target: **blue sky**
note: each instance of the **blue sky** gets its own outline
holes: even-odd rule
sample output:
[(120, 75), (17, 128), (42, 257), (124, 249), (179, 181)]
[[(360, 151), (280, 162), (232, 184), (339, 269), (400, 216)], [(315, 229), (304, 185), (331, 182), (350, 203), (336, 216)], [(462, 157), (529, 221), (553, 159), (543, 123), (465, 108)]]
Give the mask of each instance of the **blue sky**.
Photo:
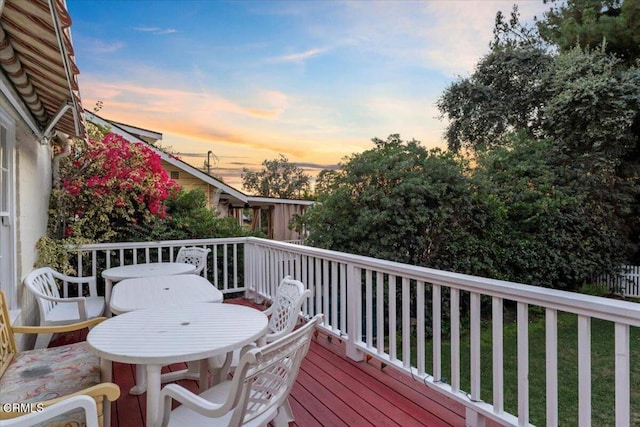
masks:
[[(524, 22), (547, 10), (541, 0), (514, 1), (466, 0), (412, 1), (188, 1), (100, 1), (66, 0), (73, 22), (71, 27), (84, 107), (91, 110), (99, 99), (104, 105), (99, 114), (103, 117), (164, 133), (163, 144), (181, 153), (215, 153), (219, 159), (214, 172), (241, 190), (241, 168), (258, 169), (263, 160), (277, 158), (281, 153), (314, 175), (322, 168), (335, 166), (348, 155), (372, 148), (371, 137), (386, 138), (389, 134), (399, 133), (403, 139), (417, 139), (427, 147), (445, 147), (442, 136), (446, 122), (439, 120), (435, 101), (456, 77), (469, 75), (478, 59), (488, 51), (496, 11), (508, 13), (517, 2)], [(184, 156), (183, 160), (201, 168), (205, 158)]]

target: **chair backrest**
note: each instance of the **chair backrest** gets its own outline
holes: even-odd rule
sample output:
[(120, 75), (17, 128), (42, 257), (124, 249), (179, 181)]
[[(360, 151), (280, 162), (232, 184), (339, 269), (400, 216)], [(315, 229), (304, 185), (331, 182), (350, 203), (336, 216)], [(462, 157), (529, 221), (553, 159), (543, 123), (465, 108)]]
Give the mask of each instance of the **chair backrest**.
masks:
[(241, 359), (239, 365), (234, 374), (231, 395), (235, 395), (237, 402), (229, 426), (239, 426), (247, 423), (263, 415), (268, 411), (274, 414), (287, 398), (296, 379), (302, 362), (308, 351), (311, 341), (311, 337), (318, 323), (323, 318), (321, 314), (316, 316), (303, 326), (266, 346), (249, 350)]
[(208, 248), (192, 247), (181, 247), (177, 255), (175, 262), (179, 262), (192, 264), (197, 267), (193, 274), (201, 274), (204, 269), (206, 265), (207, 257), (209, 252), (212, 250)]
[(9, 313), (5, 295), (4, 292), (0, 291), (0, 377), (2, 376), (17, 353), (17, 348), (14, 335), (11, 329)]
[(42, 298), (41, 296), (46, 296), (56, 298), (60, 298), (60, 294), (58, 285), (53, 276), (54, 270), (49, 267), (44, 267), (35, 270), (28, 274), (24, 281), (24, 283), (29, 290), (35, 295), (39, 306), (41, 316), (45, 317), (57, 304), (57, 302)]
[[(85, 395), (78, 395), (60, 401), (39, 411), (34, 412), (15, 418), (2, 421), (2, 425), (8, 427), (30, 427), (43, 425), (75, 425), (75, 423), (64, 424), (64, 418), (60, 418), (61, 415), (71, 412), (82, 411), (84, 416), (78, 418), (84, 420), (86, 427), (99, 427), (97, 406), (95, 400), (89, 396)], [(52, 424), (46, 422), (54, 421)]]
[(274, 299), (272, 305), (268, 310), (270, 315), (268, 327), (269, 332), (266, 338), (268, 343), (292, 331), (296, 324), (304, 300), (311, 295), (311, 291), (305, 288), (303, 283), (288, 276), (286, 276), (281, 282), (278, 288)]

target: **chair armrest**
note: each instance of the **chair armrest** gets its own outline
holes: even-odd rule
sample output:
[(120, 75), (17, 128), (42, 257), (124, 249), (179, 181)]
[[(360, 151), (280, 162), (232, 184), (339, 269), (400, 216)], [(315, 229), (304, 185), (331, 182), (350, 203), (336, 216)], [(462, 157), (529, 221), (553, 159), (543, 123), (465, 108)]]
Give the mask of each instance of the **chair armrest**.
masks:
[[(74, 393), (53, 399), (39, 402), (34, 402), (42, 405), (44, 407), (50, 406), (72, 397), (84, 395), (96, 398), (103, 396), (109, 401), (115, 401), (120, 395), (120, 390), (119, 386), (113, 383), (104, 382), (84, 389)], [(7, 412), (0, 408), (0, 419), (3, 420), (15, 418), (25, 414), (21, 412)]]
[(60, 273), (56, 271), (52, 271), (53, 277), (60, 280), (64, 282), (68, 282), (77, 284), (81, 285), (85, 283), (89, 285), (89, 290), (90, 296), (97, 297), (97, 280), (96, 276), (92, 276), (78, 277), (70, 276)]
[(59, 304), (66, 304), (70, 303), (77, 304), (80, 318), (80, 320), (87, 320), (88, 316), (86, 305), (86, 297), (81, 296), (77, 297), (62, 297), (60, 298), (54, 297), (38, 292), (36, 297), (43, 299), (55, 302)]
[(107, 319), (104, 317), (99, 317), (67, 325), (45, 326), (11, 326), (12, 331), (15, 333), (31, 334), (52, 333), (60, 333), (74, 331), (83, 329), (97, 325)]
[(263, 314), (264, 314), (268, 317), (272, 314), (275, 308), (275, 304), (272, 303), (267, 309), (263, 310)]
[(168, 384), (161, 389), (161, 405), (160, 412), (162, 416), (162, 427), (167, 427), (172, 406), (172, 398), (194, 411), (211, 418), (221, 417), (227, 414), (233, 407), (234, 399), (228, 399), (222, 404), (216, 404), (209, 401), (176, 384)]

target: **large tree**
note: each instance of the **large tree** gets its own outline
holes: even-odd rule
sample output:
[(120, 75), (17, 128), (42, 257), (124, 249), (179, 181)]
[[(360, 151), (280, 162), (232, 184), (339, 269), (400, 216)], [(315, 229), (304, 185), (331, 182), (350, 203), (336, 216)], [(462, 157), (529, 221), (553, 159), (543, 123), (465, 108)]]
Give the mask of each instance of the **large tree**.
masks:
[(454, 154), (435, 149), (427, 151), (417, 140), (404, 141), (396, 133), (385, 140), (373, 138), (374, 148), (348, 157), (339, 171), (334, 171), (319, 190), (317, 203), (306, 216), (310, 242), (316, 246), (412, 264), (479, 274), (477, 258), (482, 257), (483, 249), (473, 244), (477, 240), (471, 230), (476, 224), (479, 229), (483, 215), (474, 215), (474, 200), (468, 184), (466, 163)]
[(242, 174), (243, 188), (260, 196), (290, 199), (297, 198), (304, 198), (309, 197), (310, 191), (310, 176), (304, 172), (304, 170), (295, 164), (290, 162), (286, 156), (280, 154), (279, 158), (272, 160), (265, 160), (262, 164), (263, 168), (259, 171), (254, 171), (244, 168)]
[[(626, 261), (633, 261), (639, 238), (640, 116), (640, 68), (631, 62), (638, 54), (623, 55), (604, 34), (612, 28), (632, 28), (638, 2), (607, 1), (566, 1), (550, 11), (538, 24), (539, 34), (519, 24), (516, 9), (508, 22), (498, 13), (491, 52), (481, 59), (473, 75), (458, 80), (446, 89), (437, 104), (444, 118), (449, 119), (446, 135), (449, 148), (456, 151), (468, 149), (480, 158), (485, 175), (490, 171), (496, 175), (491, 182), (503, 186), (510, 196), (502, 195), (504, 200), (529, 194), (529, 205), (540, 210), (535, 218), (553, 229), (553, 243), (540, 250), (519, 251), (542, 264), (541, 258), (558, 261), (543, 267), (549, 272), (549, 284), (563, 286), (580, 278), (569, 262), (572, 255), (581, 254), (583, 272), (593, 272)], [(525, 191), (527, 187), (517, 188), (520, 170), (498, 159), (509, 157), (519, 168), (531, 170), (530, 185), (535, 185), (535, 176), (548, 177), (552, 195)], [(523, 226), (517, 216), (527, 213), (523, 208), (516, 216), (512, 206), (506, 219), (514, 231)], [(533, 227), (517, 241), (537, 246), (535, 234), (547, 235)], [(586, 244), (590, 251), (588, 255), (578, 247), (572, 248), (570, 242), (590, 242), (595, 234), (601, 240), (597, 245)], [(559, 200), (574, 209), (546, 210), (542, 207)], [(636, 43), (628, 31), (617, 40), (617, 46)], [(570, 41), (568, 37), (576, 32), (583, 34)], [(601, 34), (587, 40), (586, 33)], [(544, 149), (531, 149), (537, 144), (543, 144)], [(592, 228), (575, 226), (588, 223)], [(504, 173), (496, 166), (502, 164)]]

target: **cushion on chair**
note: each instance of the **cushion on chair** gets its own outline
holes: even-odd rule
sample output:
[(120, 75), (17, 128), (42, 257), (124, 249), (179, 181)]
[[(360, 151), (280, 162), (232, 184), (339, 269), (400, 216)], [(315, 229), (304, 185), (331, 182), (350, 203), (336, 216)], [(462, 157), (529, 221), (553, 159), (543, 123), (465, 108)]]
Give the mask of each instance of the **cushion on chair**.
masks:
[(90, 351), (86, 342), (45, 349), (27, 351), (17, 354), (0, 380), (1, 398), (2, 403), (26, 403), (43, 401), (67, 395), (97, 384), (101, 383), (101, 375), (99, 358)]

